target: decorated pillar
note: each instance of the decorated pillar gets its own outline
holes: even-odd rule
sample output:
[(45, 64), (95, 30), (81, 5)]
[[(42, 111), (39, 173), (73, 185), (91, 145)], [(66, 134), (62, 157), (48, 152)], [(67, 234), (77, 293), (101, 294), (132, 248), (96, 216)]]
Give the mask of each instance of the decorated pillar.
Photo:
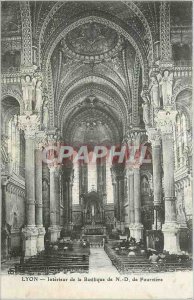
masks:
[(48, 132), (48, 145), (52, 147), (54, 147), (50, 151), (49, 156), (50, 161), (48, 165), (50, 174), (50, 225), (48, 229), (50, 240), (52, 243), (58, 241), (56, 240), (60, 237), (60, 233), (61, 229), (58, 215), (59, 213), (59, 207), (60, 203), (59, 194), (59, 174), (60, 168), (61, 166), (59, 165), (57, 160), (55, 160), (54, 149), (55, 146), (56, 148), (60, 142), (60, 137), (57, 130), (53, 129)]
[(115, 211), (116, 223), (117, 229), (118, 229), (123, 231), (124, 227), (124, 218), (123, 214), (124, 214), (123, 208), (124, 202), (124, 172), (123, 165), (121, 164), (114, 164), (112, 168), (113, 171), (115, 176), (115, 190), (116, 194)]
[(143, 236), (143, 226), (141, 222), (141, 208), (140, 185), (140, 167), (142, 163), (142, 145), (146, 138), (145, 130), (139, 129), (138, 128), (135, 130), (130, 130), (127, 134), (126, 140), (128, 145), (129, 151), (129, 157), (126, 163), (130, 170), (130, 185), (129, 183), (130, 189), (130, 216), (131, 214), (130, 220), (131, 222), (129, 227), (131, 236), (135, 238), (138, 242)]
[(58, 206), (57, 208), (59, 202), (58, 197), (59, 196), (58, 194), (57, 183), (59, 175), (59, 170), (58, 166), (52, 165), (53, 166), (49, 166), (50, 176), (50, 225), (48, 231), (49, 231), (50, 239), (51, 242), (56, 242), (60, 235), (60, 231), (61, 231), (60, 225), (58, 222), (57, 214), (58, 208)]
[(164, 185), (165, 207), (165, 224), (161, 227), (164, 235), (164, 250), (168, 251), (172, 253), (177, 253), (180, 251), (179, 240), (179, 227), (177, 223), (176, 212), (175, 186), (174, 179), (174, 153), (173, 146), (174, 142), (173, 137), (173, 125), (175, 121), (176, 113), (178, 113), (174, 110), (164, 110), (158, 112), (157, 117), (157, 125), (162, 135), (163, 164), (164, 176)]
[[(113, 193), (114, 205), (114, 209), (115, 214), (114, 216), (116, 220), (116, 215), (117, 199), (117, 187), (116, 180), (115, 171), (114, 173), (113, 168), (111, 168), (111, 173), (113, 188)], [(116, 225), (115, 223), (114, 225)]]
[(167, 63), (171, 60), (172, 52), (170, 34), (170, 3), (167, 1), (161, 1), (160, 4), (160, 60), (161, 60), (166, 63)]
[(133, 233), (134, 237), (138, 242), (143, 236), (143, 226), (141, 222), (141, 207), (140, 188), (140, 165), (138, 165), (133, 167), (134, 179), (134, 220)]
[(42, 148), (44, 140), (46, 137), (44, 133), (44, 132), (39, 131), (36, 135), (35, 152), (35, 190), (36, 210), (36, 225), (38, 230), (37, 245), (37, 251), (40, 252), (44, 250), (44, 241), (45, 229), (43, 226), (43, 211), (42, 190)]
[(161, 230), (162, 226), (162, 219), (161, 215), (162, 203), (162, 166), (161, 157), (162, 153), (161, 148), (161, 137), (159, 132), (154, 128), (149, 128), (148, 131), (149, 140), (151, 141), (152, 147), (152, 155), (153, 175), (153, 184), (154, 204), (154, 220), (153, 229), (156, 230)]
[(26, 225), (23, 230), (24, 244), (25, 257), (36, 255), (37, 253), (37, 244), (38, 230), (36, 226), (35, 219), (35, 150), (35, 135), (38, 130), (39, 123), (39, 119), (37, 115), (23, 115), (19, 117), (19, 125), (20, 129), (24, 130), (25, 134), (25, 177), (26, 199)]
[(72, 199), (73, 201), (72, 197), (73, 181), (72, 175), (70, 178), (69, 185), (69, 226), (71, 231), (73, 229), (72, 216)]
[(66, 211), (65, 212), (65, 220), (66, 228), (67, 230), (71, 230), (73, 225), (72, 222), (72, 197), (73, 179), (73, 166), (71, 161), (69, 161), (69, 165), (65, 166), (64, 171), (65, 187), (65, 201), (64, 206)]
[(120, 230), (123, 231), (124, 231), (124, 174), (120, 175), (118, 175), (118, 181), (119, 197), (119, 207), (120, 223)]
[(1, 258), (3, 259), (7, 259), (9, 254), (10, 247), (10, 243), (9, 243), (11, 231), (7, 221), (8, 221), (7, 218), (8, 213), (7, 208), (7, 185), (9, 181), (9, 176), (2, 176), (1, 185), (1, 189), (2, 193), (1, 198), (2, 199), (1, 204), (1, 210), (2, 214), (1, 223)]
[(129, 185), (128, 199), (129, 211), (128, 209), (129, 219), (129, 224), (130, 236), (132, 237), (134, 236), (133, 232), (133, 228), (135, 220), (134, 207), (134, 174), (132, 169), (128, 169), (127, 171), (128, 175), (128, 187)]

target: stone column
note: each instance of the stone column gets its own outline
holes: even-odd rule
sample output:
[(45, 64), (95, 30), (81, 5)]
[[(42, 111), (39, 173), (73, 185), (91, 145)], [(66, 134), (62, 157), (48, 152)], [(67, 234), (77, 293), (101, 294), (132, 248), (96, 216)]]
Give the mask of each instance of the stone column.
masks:
[(60, 235), (60, 227), (57, 221), (57, 206), (59, 202), (58, 199), (59, 194), (58, 196), (57, 182), (59, 174), (59, 171), (57, 166), (52, 166), (49, 166), (50, 176), (50, 226), (48, 230), (50, 235), (50, 242), (56, 242), (58, 238)]
[(38, 132), (36, 135), (36, 139), (35, 160), (35, 189), (36, 209), (36, 225), (38, 230), (37, 245), (37, 252), (40, 252), (44, 250), (44, 241), (45, 229), (43, 226), (43, 211), (42, 190), (42, 151), (43, 141), (45, 137), (43, 132)]
[(129, 208), (130, 222), (129, 226), (130, 234), (131, 237), (134, 237), (133, 228), (134, 228), (135, 218), (134, 201), (134, 175), (132, 170), (128, 170), (129, 177), (128, 181), (129, 179)]
[(133, 233), (134, 237), (138, 242), (143, 236), (143, 226), (141, 222), (141, 207), (140, 188), (140, 166), (135, 166), (133, 167), (134, 177), (134, 220)]
[(153, 184), (154, 204), (154, 220), (153, 229), (156, 230), (161, 230), (162, 226), (161, 212), (162, 200), (162, 178), (161, 157), (162, 153), (161, 148), (161, 138), (159, 132), (154, 128), (149, 128), (148, 131), (149, 138), (151, 142), (152, 146), (152, 155), (153, 175)]
[(125, 228), (128, 224), (128, 228), (130, 224), (130, 196), (129, 198), (130, 193), (129, 180), (129, 171), (127, 168), (125, 171), (125, 195), (126, 199), (125, 206), (126, 207), (128, 208), (124, 211), (127, 212), (128, 218), (127, 216), (127, 220), (123, 220), (125, 221)]
[(174, 144), (173, 137), (173, 125), (175, 121), (176, 111), (170, 110), (172, 111), (167, 111), (163, 110), (158, 112), (157, 119), (157, 125), (161, 132), (162, 136), (163, 163), (164, 175), (164, 184), (165, 206), (165, 224), (161, 227), (164, 234), (164, 250), (168, 251), (171, 253), (177, 253), (180, 251), (179, 238), (179, 227), (177, 223), (176, 212), (175, 192), (174, 173), (174, 159), (173, 142)]
[(115, 164), (112, 168), (113, 171), (115, 175), (116, 183), (116, 200), (117, 200), (115, 204), (116, 212), (117, 227), (119, 230), (123, 230), (124, 228), (123, 215), (124, 189), (124, 172), (123, 165), (119, 164)]
[[(120, 229), (122, 231), (124, 231), (124, 174), (120, 175), (118, 175), (118, 186), (119, 202), (119, 213)], [(121, 171), (122, 173), (124, 172), (122, 171)]]
[(2, 215), (1, 222), (1, 258), (3, 259), (7, 259), (9, 254), (10, 247), (9, 243), (10, 235), (11, 233), (9, 227), (6, 225), (8, 225), (7, 220), (8, 213), (7, 208), (7, 185), (9, 181), (9, 176), (2, 176), (1, 185), (2, 195), (1, 200), (2, 198), (1, 205), (1, 211)]
[[(59, 237), (60, 237), (60, 233), (61, 229), (59, 219), (59, 205), (60, 201), (59, 196), (59, 178), (60, 166), (57, 159), (55, 159), (54, 154), (54, 150), (50, 150), (50, 161), (48, 165), (50, 174), (50, 225), (48, 229), (49, 234), (50, 238), (50, 242), (52, 243), (56, 242)], [(50, 129), (47, 136), (48, 140), (48, 144), (52, 147), (58, 148), (60, 145), (60, 136), (58, 132), (57, 128), (53, 128), (51, 129)]]
[(30, 115), (28, 116), (24, 115), (19, 117), (19, 125), (20, 129), (24, 130), (25, 134), (25, 178), (26, 200), (26, 225), (24, 229), (23, 228), (24, 246), (25, 256), (27, 257), (32, 256), (37, 254), (37, 240), (38, 232), (37, 228), (35, 224), (35, 157), (34, 153), (35, 147), (35, 134), (38, 129), (39, 123), (39, 118), (35, 115)]
[(56, 201), (57, 201), (56, 204), (56, 217), (57, 223), (60, 227), (60, 173), (61, 169), (58, 169), (58, 171), (56, 179), (56, 196), (57, 194)]
[(145, 130), (139, 129), (138, 128), (134, 130), (130, 130), (127, 134), (126, 139), (129, 149), (129, 159), (128, 157), (127, 163), (130, 169), (130, 203), (131, 223), (129, 228), (130, 230), (131, 236), (134, 237), (138, 242), (143, 236), (143, 226), (141, 222), (141, 209), (140, 186), (140, 166), (142, 162), (142, 159), (140, 154), (139, 157), (135, 156), (135, 155), (139, 149), (139, 152), (141, 147), (142, 142), (146, 140), (147, 138), (145, 132)]
[(72, 230), (73, 230), (72, 215), (72, 193), (73, 183), (73, 179), (71, 175), (69, 185), (69, 229)]
[(71, 230), (72, 228), (72, 218), (71, 214), (72, 210), (72, 196), (73, 178), (73, 167), (72, 162), (69, 162), (69, 165), (65, 167), (64, 172), (65, 181), (66, 185), (66, 193), (65, 202), (66, 216), (66, 220), (67, 230)]
[(64, 183), (65, 181), (65, 197), (64, 201), (65, 219), (64, 221), (66, 229), (68, 229), (69, 212), (69, 206), (68, 202), (69, 196), (69, 185), (68, 178), (65, 178)]
[[(113, 168), (111, 168), (112, 183), (113, 185), (113, 192), (114, 206), (114, 211), (115, 213), (116, 209), (117, 197), (117, 189), (116, 178), (115, 174), (113, 170)], [(114, 213), (114, 216), (116, 219), (116, 214)], [(115, 226), (115, 223), (114, 224)]]

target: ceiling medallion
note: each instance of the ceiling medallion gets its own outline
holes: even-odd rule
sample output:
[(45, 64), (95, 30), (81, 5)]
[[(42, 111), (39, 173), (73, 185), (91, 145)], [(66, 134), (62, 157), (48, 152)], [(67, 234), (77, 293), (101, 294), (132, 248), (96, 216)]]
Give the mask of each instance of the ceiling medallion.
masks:
[(61, 42), (63, 49), (64, 53), (71, 58), (80, 61), (84, 61), (85, 63), (89, 63), (93, 62), (97, 63), (111, 58), (115, 56), (122, 48), (123, 42), (123, 38), (119, 35), (118, 35), (116, 31), (106, 26), (94, 22), (81, 25), (67, 34), (65, 38), (63, 38)]

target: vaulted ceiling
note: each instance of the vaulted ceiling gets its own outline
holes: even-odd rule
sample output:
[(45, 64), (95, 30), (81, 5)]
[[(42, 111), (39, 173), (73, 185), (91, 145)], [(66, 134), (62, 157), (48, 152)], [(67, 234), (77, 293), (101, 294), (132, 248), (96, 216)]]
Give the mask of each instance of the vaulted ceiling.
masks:
[[(126, 2), (122, 1), (72, 1), (31, 1), (29, 15), (31, 23), (32, 44), (36, 52), (36, 64), (42, 72), (45, 79), (45, 85), (51, 95), (54, 125), (60, 128), (65, 139), (73, 143), (86, 142), (86, 136), (91, 144), (95, 139), (97, 143), (112, 141), (117, 142), (122, 141), (124, 134), (135, 113), (139, 126), (143, 126), (140, 94), (142, 87), (148, 84), (148, 70), (153, 61), (154, 51), (154, 45), (159, 39), (160, 3), (151, 1)], [(21, 53), (22, 21), (19, 2), (2, 2), (2, 52), (5, 56), (3, 68), (8, 68), (6, 61), (7, 50), (9, 54), (9, 59), (13, 53), (17, 52), (17, 57), (12, 59), (14, 67), (20, 67), (19, 53)], [(172, 37), (177, 45), (177, 28), (181, 26), (191, 26), (192, 22), (191, 10), (181, 2), (176, 2), (176, 6), (172, 1), (171, 6), (171, 23), (173, 30)], [(185, 17), (181, 15), (184, 10)], [(46, 82), (49, 76), (50, 81)]]

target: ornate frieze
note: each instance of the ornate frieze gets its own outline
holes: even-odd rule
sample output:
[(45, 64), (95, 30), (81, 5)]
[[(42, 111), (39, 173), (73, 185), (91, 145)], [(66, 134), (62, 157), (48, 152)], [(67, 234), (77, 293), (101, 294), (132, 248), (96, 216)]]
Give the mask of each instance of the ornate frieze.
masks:
[(33, 238), (31, 237), (37, 237), (38, 233), (38, 230), (36, 226), (34, 225), (30, 226), (26, 226), (26, 227), (22, 229), (22, 233), (24, 237), (26, 240), (31, 239)]
[(10, 173), (9, 176), (5, 177), (4, 175), (2, 178), (2, 184), (6, 186), (7, 193), (8, 192), (14, 194), (15, 194), (24, 198), (25, 196), (25, 183), (23, 179), (18, 176), (17, 176), (13, 174), (10, 177)]

